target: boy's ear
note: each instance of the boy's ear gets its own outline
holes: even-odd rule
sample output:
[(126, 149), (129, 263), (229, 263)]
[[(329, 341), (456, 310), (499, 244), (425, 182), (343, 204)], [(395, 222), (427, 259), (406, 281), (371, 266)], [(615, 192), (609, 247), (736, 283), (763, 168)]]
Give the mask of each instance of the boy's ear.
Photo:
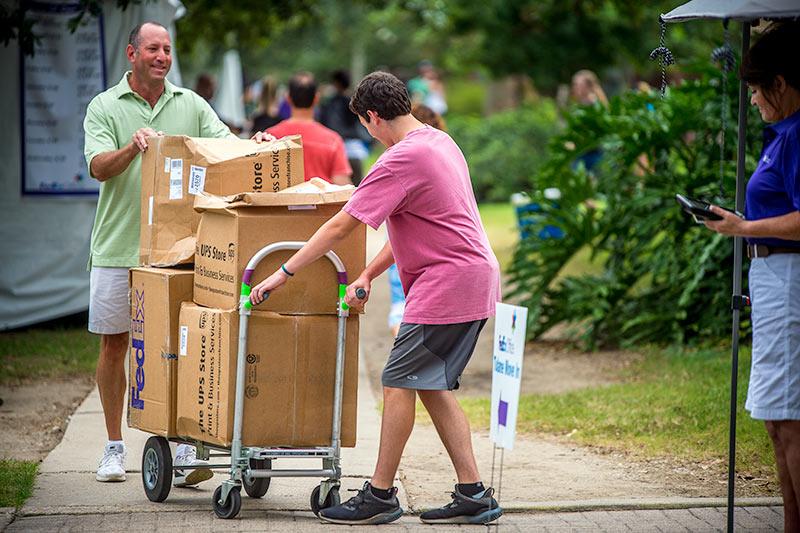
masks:
[(377, 113), (376, 112), (371, 110), (367, 110), (367, 116), (370, 118), (369, 122), (374, 124), (378, 121), (381, 120)]

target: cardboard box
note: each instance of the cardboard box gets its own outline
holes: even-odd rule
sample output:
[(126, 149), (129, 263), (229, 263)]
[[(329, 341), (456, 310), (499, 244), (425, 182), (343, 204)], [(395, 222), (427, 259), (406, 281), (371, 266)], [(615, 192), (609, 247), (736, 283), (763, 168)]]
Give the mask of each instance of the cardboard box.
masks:
[(195, 247), (194, 239), (200, 217), (193, 209), (194, 196), (203, 192), (223, 196), (244, 192), (278, 191), (304, 182), (302, 143), (299, 136), (290, 136), (268, 143), (237, 139), (194, 138), (185, 136), (163, 136), (148, 138), (149, 148), (142, 155), (141, 215), (140, 238), (140, 265), (167, 266), (191, 262)]
[[(255, 311), (249, 319), (243, 431), (243, 445), (248, 446), (325, 446), (331, 443), (332, 418), (338, 317), (329, 315), (314, 316), (282, 315)], [(233, 432), (238, 338), (238, 312), (206, 308), (187, 302), (182, 305), (180, 316), (181, 342), (178, 359), (177, 431), (180, 436), (222, 446), (230, 446)], [(345, 447), (355, 447), (358, 368), (358, 315), (347, 318), (341, 441)]]
[(128, 393), (128, 426), (166, 437), (176, 436), (175, 428), (178, 339), (178, 322), (181, 304), (192, 297), (193, 273), (191, 269), (177, 269), (133, 268), (129, 273), (131, 312), (130, 353)]
[[(194, 208), (202, 211), (195, 257), (194, 302), (204, 306), (225, 309), (233, 309), (238, 307), (242, 276), (248, 262), (257, 251), (268, 244), (280, 241), (306, 241), (328, 220), (340, 211), (343, 204), (352, 195), (352, 188), (320, 193), (289, 193), (291, 189), (281, 193), (248, 193), (226, 198), (197, 197)], [(327, 258), (323, 257), (298, 272), (278, 291), (270, 295), (269, 299), (260, 306), (258, 310), (289, 314), (325, 314), (337, 312), (338, 294), (337, 270)], [(343, 260), (350, 282), (364, 270), (366, 257), (366, 227), (361, 225), (332, 250)], [(262, 260), (251, 279), (251, 284), (255, 285), (279, 268), (295, 251), (274, 252)]]

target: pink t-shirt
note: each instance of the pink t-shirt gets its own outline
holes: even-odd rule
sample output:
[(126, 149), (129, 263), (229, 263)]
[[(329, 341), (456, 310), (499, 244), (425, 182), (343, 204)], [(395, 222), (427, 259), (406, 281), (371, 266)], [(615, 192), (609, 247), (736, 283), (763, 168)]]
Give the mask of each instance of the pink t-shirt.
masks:
[(496, 302), (500, 299), (499, 267), (482, 226), (465, 159), (455, 142), (444, 132), (427, 126), (411, 132), (401, 141), (387, 150), (377, 161), (343, 209), (354, 217), (376, 229), (386, 220), (391, 245), (406, 297), (406, 304), (403, 322), (419, 324), (450, 324), (483, 319), (494, 315)]

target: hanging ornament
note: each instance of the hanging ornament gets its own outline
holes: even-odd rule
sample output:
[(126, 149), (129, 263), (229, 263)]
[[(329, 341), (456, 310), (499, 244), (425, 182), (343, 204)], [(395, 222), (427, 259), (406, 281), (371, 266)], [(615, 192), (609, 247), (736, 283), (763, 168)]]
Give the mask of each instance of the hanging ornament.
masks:
[(659, 16), (660, 32), (660, 37), (659, 46), (650, 53), (649, 58), (660, 63), (661, 67), (661, 98), (664, 99), (666, 88), (666, 67), (675, 63), (674, 57), (672, 53), (665, 45), (666, 22)]
[(726, 18), (723, 22), (724, 33), (723, 36), (723, 45), (714, 49), (711, 55), (711, 60), (718, 64), (722, 72), (722, 77), (721, 88), (722, 92), (721, 107), (721, 127), (719, 145), (720, 145), (719, 164), (719, 188), (720, 200), (723, 200), (725, 195), (724, 184), (724, 171), (725, 155), (726, 133), (728, 124), (729, 98), (727, 86), (728, 74), (735, 69), (735, 55), (731, 46), (728, 27), (730, 22)]

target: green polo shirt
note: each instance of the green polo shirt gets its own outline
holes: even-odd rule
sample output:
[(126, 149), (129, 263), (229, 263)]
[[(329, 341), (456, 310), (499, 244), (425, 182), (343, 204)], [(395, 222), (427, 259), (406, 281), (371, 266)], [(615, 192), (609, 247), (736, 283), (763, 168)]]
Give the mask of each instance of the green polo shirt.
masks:
[[(193, 91), (178, 87), (165, 80), (165, 90), (153, 108), (128, 86), (128, 71), (118, 84), (99, 94), (88, 105), (84, 122), (85, 142), (84, 153), (89, 170), (93, 158), (99, 154), (120, 149), (131, 141), (134, 133), (140, 128), (149, 127), (168, 135), (186, 135), (196, 137), (227, 137), (232, 135), (228, 127), (222, 123), (208, 103)], [(139, 254), (141, 176), (141, 154), (138, 154), (124, 172), (101, 183), (91, 240), (89, 266), (118, 267), (138, 266)]]

